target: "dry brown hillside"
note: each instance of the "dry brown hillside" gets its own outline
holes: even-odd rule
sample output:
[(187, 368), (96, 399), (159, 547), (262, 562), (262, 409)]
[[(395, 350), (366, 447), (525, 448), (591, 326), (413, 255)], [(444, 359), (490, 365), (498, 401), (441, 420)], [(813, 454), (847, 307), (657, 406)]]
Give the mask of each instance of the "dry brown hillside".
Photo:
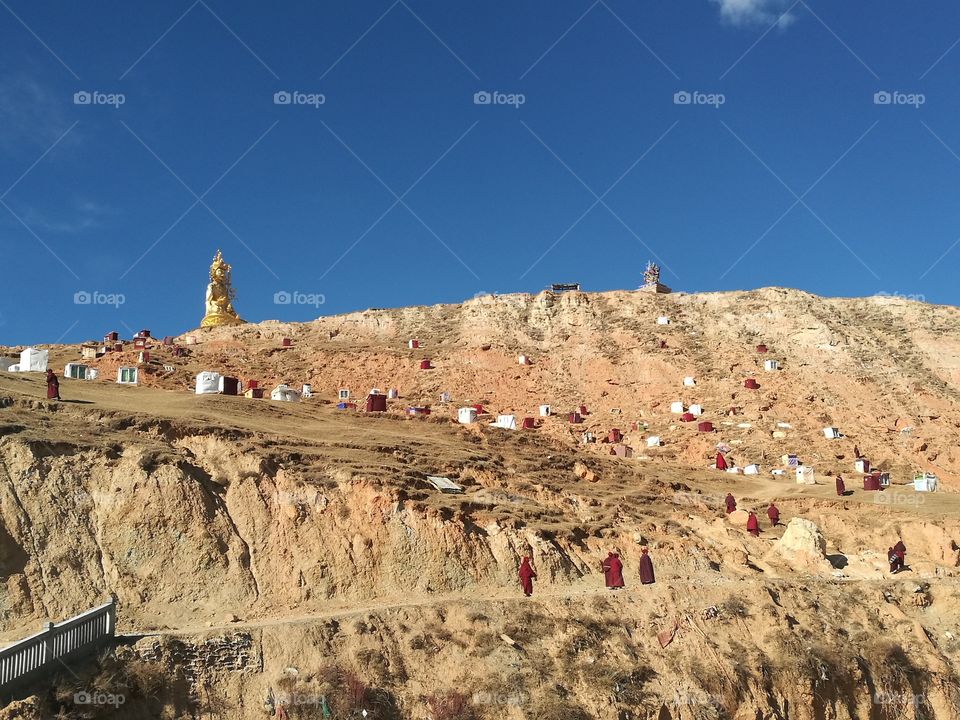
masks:
[[(10, 641), (34, 631), (41, 620), (68, 617), (116, 593), (124, 639), (112, 655), (59, 674), (53, 690), (41, 686), (0, 717), (108, 717), (113, 710), (71, 706), (73, 691), (106, 686), (128, 698), (115, 717), (265, 718), (264, 699), (285, 699), (289, 718), (324, 717), (323, 697), (336, 718), (471, 718), (883, 720), (960, 718), (960, 492), (960, 340), (960, 310), (889, 298), (825, 299), (789, 289), (740, 293), (656, 296), (639, 293), (486, 296), (459, 305), (366, 311), (299, 324), (265, 323), (184, 333), (182, 358), (154, 342), (138, 388), (113, 384), (117, 366), (137, 363), (132, 349), (97, 359), (101, 381), (60, 380), (64, 402), (47, 401), (41, 374), (0, 374), (0, 639)], [(291, 386), (312, 383), (315, 397), (298, 404), (192, 393), (193, 377), (200, 369)], [(496, 413), (537, 417), (536, 429), (512, 431), (455, 421), (457, 407), (477, 403)], [(372, 388), (400, 390), (384, 416), (335, 408), (338, 388), (349, 388), (358, 401)], [(855, 446), (894, 479), (884, 493), (865, 492), (853, 467)], [(625, 558), (627, 589), (605, 591), (599, 564), (611, 549)], [(772, 475), (786, 452), (815, 468), (818, 485), (797, 485), (791, 473)], [(701, 405), (716, 431), (704, 434), (669, 411), (677, 400)], [(519, 556), (530, 552), (538, 573), (534, 597), (524, 599), (516, 579)], [(738, 465), (760, 464), (759, 476), (710, 470), (719, 442)], [(900, 538), (908, 546), (908, 571), (891, 577), (885, 550)], [(942, 478), (941, 493), (915, 493), (908, 480), (921, 469)], [(658, 582), (641, 587), (637, 571), (641, 546), (650, 546)], [(633, 457), (616, 457), (602, 440), (611, 428), (621, 428)], [(450, 477), (465, 488), (464, 495), (440, 495), (425, 480), (435, 474)], [(80, 346), (50, 346), (52, 367), (80, 359)], [(756, 510), (763, 530), (756, 539), (745, 532), (746, 510)], [(564, 414), (583, 404), (590, 410), (582, 424), (570, 424)], [(765, 513), (770, 500), (780, 508), (783, 524), (771, 528)], [(832, 478), (839, 471), (853, 494), (837, 498)], [(404, 415), (409, 405), (432, 405), (427, 418)], [(736, 495), (740, 512), (723, 513), (726, 492)], [(827, 441), (826, 426), (837, 426), (846, 437)], [(764, 372), (766, 359), (779, 359), (782, 370)], [(563, 415), (538, 417), (544, 402)], [(580, 443), (585, 430), (596, 432), (598, 443)]]

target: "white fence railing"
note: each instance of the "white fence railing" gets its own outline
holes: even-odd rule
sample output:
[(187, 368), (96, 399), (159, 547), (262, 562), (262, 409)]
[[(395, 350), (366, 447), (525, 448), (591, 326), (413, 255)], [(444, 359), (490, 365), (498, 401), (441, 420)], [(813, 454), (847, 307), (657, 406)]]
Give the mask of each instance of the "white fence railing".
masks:
[(106, 639), (114, 636), (116, 624), (116, 603), (111, 601), (60, 623), (47, 623), (42, 631), (15, 643), (0, 650), (0, 691), (4, 691), (18, 684), (41, 676), (55, 663), (62, 668), (61, 662), (93, 649)]

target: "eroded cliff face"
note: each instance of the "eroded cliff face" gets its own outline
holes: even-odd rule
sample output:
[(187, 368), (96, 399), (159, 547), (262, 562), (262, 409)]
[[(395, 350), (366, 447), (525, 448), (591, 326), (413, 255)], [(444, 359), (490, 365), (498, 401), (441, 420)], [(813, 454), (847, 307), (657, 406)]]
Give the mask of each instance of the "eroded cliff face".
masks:
[(493, 520), (486, 528), (410, 499), (400, 487), (346, 471), (309, 477), (294, 468), (271, 467), (252, 453), (236, 453), (236, 442), (211, 435), (190, 435), (173, 440), (166, 452), (130, 443), (114, 451), (85, 449), (67, 443), (23, 442), (11, 437), (0, 439), (0, 558), (6, 585), (3, 607), (8, 628), (35, 619), (66, 616), (100, 601), (108, 591), (117, 595), (126, 616), (148, 626), (176, 621), (176, 613), (199, 608), (219, 616), (228, 611), (247, 616), (315, 607), (332, 598), (360, 599), (411, 592), (450, 592), (476, 585), (512, 583), (518, 554), (533, 548), (541, 555), (544, 575), (565, 582), (580, 576), (585, 564), (574, 547), (538, 536), (537, 530), (502, 527)]

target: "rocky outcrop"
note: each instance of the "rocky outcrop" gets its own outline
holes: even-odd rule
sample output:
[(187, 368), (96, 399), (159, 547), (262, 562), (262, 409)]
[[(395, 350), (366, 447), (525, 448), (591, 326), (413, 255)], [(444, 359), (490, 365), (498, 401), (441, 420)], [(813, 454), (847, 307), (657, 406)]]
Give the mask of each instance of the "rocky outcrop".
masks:
[(810, 572), (828, 572), (833, 568), (826, 556), (826, 540), (817, 525), (811, 521), (801, 517), (791, 518), (782, 537), (776, 542), (773, 552), (795, 569)]

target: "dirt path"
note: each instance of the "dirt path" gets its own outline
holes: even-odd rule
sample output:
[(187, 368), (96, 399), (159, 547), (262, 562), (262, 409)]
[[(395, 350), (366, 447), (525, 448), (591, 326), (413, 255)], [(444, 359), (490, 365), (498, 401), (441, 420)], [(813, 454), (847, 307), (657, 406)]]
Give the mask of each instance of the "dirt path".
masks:
[[(343, 605), (318, 613), (243, 621), (213, 625), (200, 625), (161, 629), (139, 632), (133, 631), (119, 632), (118, 637), (182, 636), (235, 630), (245, 630), (288, 625), (309, 624), (328, 619), (348, 617), (404, 608), (437, 606), (460, 603), (465, 604), (501, 602), (521, 602), (529, 600), (513, 589), (507, 591), (479, 593), (469, 597), (452, 593), (424, 596), (402, 601), (387, 600), (361, 605)], [(531, 600), (535, 601), (540, 598), (562, 598), (567, 599), (613, 593), (607, 587), (578, 585), (573, 586), (549, 586), (543, 590), (536, 589)], [(621, 594), (630, 595), (632, 590), (628, 586)]]
[[(544, 598), (568, 600), (606, 595), (634, 602), (650, 602), (670, 598), (679, 588), (679, 584), (661, 581), (652, 586), (644, 586), (636, 582), (630, 583), (621, 591), (613, 592), (599, 584), (594, 577), (589, 583), (585, 582), (572, 585), (548, 585), (541, 589), (537, 588), (532, 598), (527, 599), (514, 589), (487, 590), (468, 596), (456, 593), (428, 595), (405, 600), (383, 599), (376, 602), (351, 605), (338, 605), (322, 612), (251, 620), (242, 620), (232, 623), (193, 625), (138, 632), (134, 631), (118, 632), (118, 637), (196, 636), (227, 631), (247, 630), (294, 625), (310, 625), (324, 620), (346, 618), (402, 609), (475, 604), (536, 602)], [(818, 582), (831, 585), (855, 583), (868, 586), (872, 589), (895, 582), (915, 582), (924, 579), (912, 571), (898, 577), (866, 578), (848, 578), (844, 579), (803, 577), (803, 583)], [(735, 576), (713, 578), (711, 585), (749, 582), (751, 577)], [(960, 586), (960, 578), (937, 578), (938, 584)]]

